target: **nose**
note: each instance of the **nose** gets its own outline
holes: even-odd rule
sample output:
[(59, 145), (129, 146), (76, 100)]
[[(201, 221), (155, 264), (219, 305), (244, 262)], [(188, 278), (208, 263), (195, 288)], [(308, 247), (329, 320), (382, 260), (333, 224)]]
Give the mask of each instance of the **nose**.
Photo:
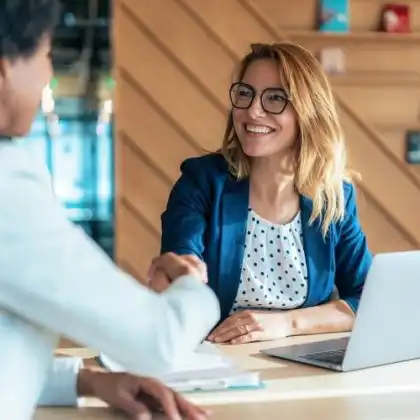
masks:
[(250, 117), (255, 119), (259, 117), (265, 116), (265, 112), (263, 108), (262, 107), (261, 100), (260, 96), (257, 95), (254, 99), (251, 105), (248, 109), (248, 110)]

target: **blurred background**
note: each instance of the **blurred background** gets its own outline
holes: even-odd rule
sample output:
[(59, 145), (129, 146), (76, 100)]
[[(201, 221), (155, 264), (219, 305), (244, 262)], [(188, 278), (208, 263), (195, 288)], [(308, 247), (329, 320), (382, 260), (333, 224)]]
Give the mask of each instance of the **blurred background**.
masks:
[(52, 53), (55, 76), (50, 85), (44, 91), (42, 106), (29, 135), (23, 140), (22, 145), (31, 148), (36, 156), (46, 163), (53, 177), (55, 191), (66, 207), (69, 218), (86, 230), (111, 257), (114, 253), (114, 158), (113, 119), (113, 93), (114, 81), (112, 75), (110, 47), (111, 2), (106, 0), (68, 0), (63, 2), (62, 16), (55, 35)]
[(288, 39), (298, 42), (316, 54), (329, 75), (345, 133), (352, 165), (363, 176), (359, 185), (359, 214), (373, 252), (415, 249), (420, 247), (420, 4), (417, 0), (293, 0), (67, 0), (55, 39), (53, 55), (56, 76), (45, 92), (43, 107), (26, 142), (40, 158), (45, 160), (53, 176), (56, 191), (68, 210), (69, 217), (83, 228), (125, 269), (142, 281), (152, 257), (159, 252), (160, 220), (170, 189), (179, 175), (179, 164), (184, 158), (220, 147), (228, 105), (228, 91), (234, 66), (248, 50), (250, 43)]

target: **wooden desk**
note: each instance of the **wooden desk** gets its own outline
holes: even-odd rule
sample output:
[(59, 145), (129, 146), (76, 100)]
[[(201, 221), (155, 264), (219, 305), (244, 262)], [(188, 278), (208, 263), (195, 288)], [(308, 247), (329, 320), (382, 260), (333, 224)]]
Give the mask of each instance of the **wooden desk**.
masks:
[[(239, 346), (222, 346), (223, 351), (235, 358), (239, 364), (250, 370), (259, 370), (267, 385), (266, 389), (254, 391), (235, 391), (188, 394), (192, 401), (212, 408), (214, 419), (242, 420), (247, 419), (283, 419), (308, 420), (327, 419), (335, 420), (420, 419), (420, 360), (346, 373), (340, 373), (264, 357), (258, 353), (260, 349), (274, 346), (329, 338), (327, 335), (314, 337), (297, 337), (283, 340), (279, 342), (258, 343)], [(37, 420), (103, 419), (122, 419), (97, 400), (90, 399), (82, 402), (85, 407), (78, 409), (39, 409), (35, 418)], [(80, 354), (87, 358), (92, 355), (87, 349), (67, 349), (61, 352), (67, 354)], [(156, 419), (163, 418), (157, 415)]]

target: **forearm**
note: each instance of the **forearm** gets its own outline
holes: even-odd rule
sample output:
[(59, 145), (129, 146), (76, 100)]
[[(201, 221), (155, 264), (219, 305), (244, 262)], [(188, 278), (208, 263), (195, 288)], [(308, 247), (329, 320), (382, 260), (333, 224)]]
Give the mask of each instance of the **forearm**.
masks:
[(77, 379), (77, 395), (80, 397), (90, 397), (94, 395), (93, 385), (94, 381), (94, 377), (98, 375), (101, 371), (96, 370), (92, 369), (88, 369), (83, 368), (79, 372)]
[(353, 312), (347, 304), (341, 300), (336, 300), (317, 306), (293, 310), (287, 313), (288, 321), (290, 328), (290, 335), (303, 335), (351, 331), (354, 322), (355, 316)]
[[(81, 344), (104, 352), (132, 372), (147, 375), (155, 375), (167, 370), (176, 358), (194, 349), (219, 319), (219, 307), (217, 299), (210, 289), (194, 279), (177, 280), (163, 294), (156, 294), (140, 284), (117, 268), (96, 244), (68, 221), (67, 215), (50, 189), (50, 180), (45, 170), (37, 167), (32, 156), (12, 146), (0, 153), (0, 170), (2, 177), (0, 188), (0, 200), (3, 204), (0, 208), (0, 253), (0, 306), (19, 316), (56, 333), (66, 336)], [(142, 247), (142, 238), (137, 238), (138, 246)]]
[(104, 352), (132, 372), (147, 375), (156, 375), (166, 370), (185, 352), (192, 351), (218, 320), (218, 303), (210, 289), (193, 279), (177, 280), (164, 294), (158, 295), (140, 285), (113, 266), (92, 244), (76, 232), (71, 237), (67, 236), (66, 249), (58, 255), (53, 249), (41, 248), (31, 260), (26, 270), (16, 270), (16, 275), (10, 274), (10, 282), (5, 279), (1, 282), (2, 294), (0, 301), (12, 311), (22, 316), (87, 346)]

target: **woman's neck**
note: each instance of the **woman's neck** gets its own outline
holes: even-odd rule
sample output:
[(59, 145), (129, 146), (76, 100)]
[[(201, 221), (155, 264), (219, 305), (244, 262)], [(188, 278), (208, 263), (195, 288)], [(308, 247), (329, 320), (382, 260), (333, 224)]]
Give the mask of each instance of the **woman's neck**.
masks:
[(251, 188), (254, 194), (264, 201), (268, 200), (271, 202), (275, 202), (286, 197), (296, 196), (297, 195), (294, 182), (295, 178), (295, 173), (292, 164), (285, 165), (280, 163), (278, 159), (260, 158), (252, 163), (251, 167), (250, 182)]
[(286, 170), (279, 164), (279, 160), (262, 159), (254, 162), (251, 166), (250, 183), (250, 205), (253, 210), (269, 221), (282, 224), (290, 222), (296, 215), (299, 210), (300, 204), (299, 195), (295, 187), (295, 172), (291, 169)]

